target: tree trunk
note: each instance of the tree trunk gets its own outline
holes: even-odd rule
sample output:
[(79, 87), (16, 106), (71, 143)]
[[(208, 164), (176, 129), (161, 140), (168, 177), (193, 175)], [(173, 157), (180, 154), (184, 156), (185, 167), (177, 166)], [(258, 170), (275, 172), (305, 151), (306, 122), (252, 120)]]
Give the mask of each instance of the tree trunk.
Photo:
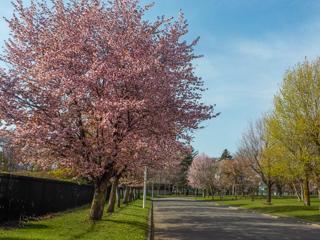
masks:
[(127, 204), (129, 199), (129, 187), (127, 186), (125, 186), (124, 194), (123, 199), (123, 204)]
[(318, 195), (318, 199), (320, 199), (320, 177), (317, 177), (316, 180), (317, 191)]
[(94, 188), (94, 194), (91, 206), (90, 215), (90, 219), (93, 220), (101, 220), (102, 217), (106, 199), (106, 194), (108, 186), (109, 185), (107, 180), (101, 180), (103, 181), (96, 182)]
[(272, 183), (268, 182), (267, 185), (268, 192), (267, 197), (267, 204), (271, 204), (272, 200)]
[(308, 177), (306, 176), (303, 181), (303, 197), (304, 205), (306, 206), (310, 206), (310, 197), (309, 182)]
[(283, 185), (280, 183), (276, 183), (277, 193), (278, 196), (281, 197), (283, 196)]
[(116, 199), (116, 192), (118, 185), (119, 180), (117, 176), (113, 181), (110, 194), (108, 207), (107, 212), (109, 213), (113, 213), (114, 211)]
[(111, 191), (111, 186), (109, 183), (106, 191), (106, 201), (108, 201), (110, 197)]
[(131, 202), (133, 201), (133, 188), (131, 187), (130, 186), (129, 191), (128, 201)]
[(213, 200), (214, 198), (214, 191), (212, 186), (210, 186), (209, 190), (210, 188), (210, 193)]
[(131, 188), (131, 201), (134, 201), (134, 188)]
[[(154, 183), (152, 180), (151, 191), (151, 197), (153, 200), (154, 196)], [(138, 191), (138, 190), (137, 189), (137, 191)]]
[(295, 183), (292, 183), (293, 188), (296, 195), (299, 201), (302, 201), (301, 195), (299, 191), (297, 190), (296, 185)]
[(303, 184), (303, 180), (301, 184), (301, 182), (299, 183), (300, 187), (300, 192), (301, 200), (304, 201), (304, 193)]
[(206, 189), (203, 189), (203, 196), (205, 199), (206, 195)]
[(121, 206), (121, 196), (120, 189), (118, 186), (116, 190), (117, 202), (117, 207), (120, 208)]

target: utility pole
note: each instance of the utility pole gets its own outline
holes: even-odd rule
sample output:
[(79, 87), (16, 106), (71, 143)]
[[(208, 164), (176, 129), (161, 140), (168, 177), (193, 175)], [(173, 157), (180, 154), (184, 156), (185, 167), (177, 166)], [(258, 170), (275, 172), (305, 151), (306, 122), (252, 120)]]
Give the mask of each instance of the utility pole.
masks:
[(145, 208), (146, 202), (146, 198), (147, 190), (146, 192), (147, 184), (147, 168), (145, 165), (144, 174), (144, 179), (143, 194), (143, 208)]

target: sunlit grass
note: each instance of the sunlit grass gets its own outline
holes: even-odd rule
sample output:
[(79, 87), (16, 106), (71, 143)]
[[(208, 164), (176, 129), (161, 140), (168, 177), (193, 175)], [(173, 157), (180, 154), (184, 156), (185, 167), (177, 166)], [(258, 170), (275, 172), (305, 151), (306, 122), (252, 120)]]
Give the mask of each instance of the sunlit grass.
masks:
[(125, 207), (117, 208), (115, 214), (109, 215), (105, 212), (102, 220), (94, 223), (88, 220), (89, 210), (89, 206), (72, 211), (62, 213), (52, 218), (38, 221), (30, 221), (20, 228), (8, 229), (0, 228), (0, 240), (82, 240), (144, 240), (146, 237), (148, 226), (148, 214), (150, 206), (150, 202), (147, 203), (147, 208), (142, 209), (142, 200), (138, 200)]

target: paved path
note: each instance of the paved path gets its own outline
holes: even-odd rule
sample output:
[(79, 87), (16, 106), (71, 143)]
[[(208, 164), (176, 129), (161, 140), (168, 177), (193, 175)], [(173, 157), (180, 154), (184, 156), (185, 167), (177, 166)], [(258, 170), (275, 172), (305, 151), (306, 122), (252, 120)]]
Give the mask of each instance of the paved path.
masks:
[(270, 216), (261, 214), (251, 213), (247, 211), (215, 205), (213, 202), (197, 201), (186, 199), (155, 199), (154, 208), (155, 240), (320, 240), (320, 228), (312, 226), (302, 223), (295, 219), (285, 218), (280, 218), (276, 219)]

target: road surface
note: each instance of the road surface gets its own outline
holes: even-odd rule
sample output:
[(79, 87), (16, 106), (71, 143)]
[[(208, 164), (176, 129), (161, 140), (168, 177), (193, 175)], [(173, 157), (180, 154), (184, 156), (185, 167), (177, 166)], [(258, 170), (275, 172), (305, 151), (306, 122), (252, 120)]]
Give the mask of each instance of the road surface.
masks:
[(214, 202), (204, 201), (196, 201), (191, 199), (179, 198), (156, 199), (154, 202), (154, 214), (155, 240), (320, 240), (320, 227), (308, 225), (294, 218), (275, 218), (271, 216), (255, 213), (250, 213), (249, 211), (223, 206), (217, 206)]

